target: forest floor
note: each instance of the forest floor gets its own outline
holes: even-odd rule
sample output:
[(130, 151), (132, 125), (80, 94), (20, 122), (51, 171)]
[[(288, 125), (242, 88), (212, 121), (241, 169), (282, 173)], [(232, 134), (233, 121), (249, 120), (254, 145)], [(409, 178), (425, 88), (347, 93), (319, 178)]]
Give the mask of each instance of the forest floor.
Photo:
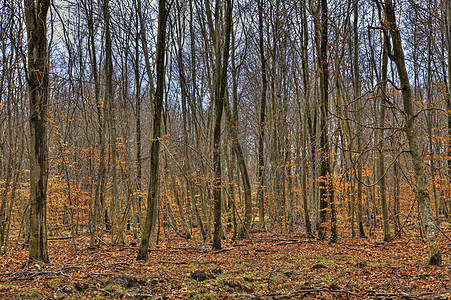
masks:
[(154, 249), (149, 250), (149, 260), (145, 262), (135, 260), (138, 248), (128, 236), (126, 245), (110, 246), (106, 243), (97, 249), (89, 249), (87, 236), (77, 236), (77, 249), (74, 249), (72, 239), (49, 237), (49, 250), (50, 264), (28, 261), (28, 249), (14, 249), (0, 257), (0, 299), (7, 299), (451, 299), (451, 242), (443, 239), (444, 261), (441, 267), (427, 265), (428, 248), (426, 242), (417, 234), (398, 238), (390, 243), (382, 243), (380, 234), (371, 238), (341, 238), (334, 244), (307, 238), (304, 234), (283, 235), (269, 232), (253, 232), (250, 239), (224, 240), (222, 251), (212, 251), (210, 244), (204, 245), (196, 234), (189, 240), (173, 236), (169, 239), (166, 235)]

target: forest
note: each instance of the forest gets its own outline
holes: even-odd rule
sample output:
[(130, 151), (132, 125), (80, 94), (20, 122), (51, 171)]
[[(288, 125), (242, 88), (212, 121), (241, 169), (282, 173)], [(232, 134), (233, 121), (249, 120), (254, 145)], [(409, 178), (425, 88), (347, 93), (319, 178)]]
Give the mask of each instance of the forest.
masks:
[(451, 295), (451, 87), (451, 0), (151, 0), (4, 0), (0, 12), (0, 298), (11, 299), (449, 299)]

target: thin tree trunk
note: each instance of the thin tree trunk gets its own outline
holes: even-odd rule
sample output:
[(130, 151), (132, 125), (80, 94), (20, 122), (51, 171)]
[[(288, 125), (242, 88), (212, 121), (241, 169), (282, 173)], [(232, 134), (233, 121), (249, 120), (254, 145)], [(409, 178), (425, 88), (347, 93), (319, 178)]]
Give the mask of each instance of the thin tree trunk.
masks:
[(385, 100), (386, 96), (387, 74), (388, 61), (387, 48), (384, 41), (384, 44), (382, 58), (382, 65), (381, 69), (382, 75), (379, 90), (380, 88), (380, 105), (379, 126), (380, 134), (378, 143), (379, 155), (377, 163), (378, 176), (380, 191), (380, 195), (382, 210), (382, 220), (384, 236), (384, 242), (391, 242), (390, 228), (387, 199), (386, 182), (386, 176), (384, 146), (384, 138), (385, 140), (384, 131), (385, 121), (386, 107)]
[[(110, 25), (109, 0), (104, 0), (102, 9), (105, 26), (105, 101), (107, 109), (108, 120), (110, 132), (110, 136), (109, 145), (111, 161), (112, 187), (112, 193), (111, 197), (113, 213), (111, 214), (113, 221), (115, 216), (118, 223), (121, 215), (119, 207), (117, 173), (116, 166), (117, 162), (117, 150), (116, 141), (117, 137), (116, 126), (116, 114), (115, 103), (113, 99), (114, 95), (113, 90), (113, 75), (112, 52), (112, 45)], [(110, 228), (114, 231), (114, 226)], [(107, 210), (106, 205), (105, 206), (104, 210)], [(122, 242), (123, 238), (121, 238)], [(112, 236), (113, 238), (113, 231)]]
[[(215, 80), (215, 119), (213, 139), (213, 154), (214, 176), (214, 188), (213, 192), (214, 206), (214, 226), (213, 249), (217, 250), (221, 249), (222, 226), (221, 217), (222, 202), (221, 195), (222, 186), (221, 169), (221, 146), (220, 142), (221, 134), (221, 121), (222, 117), (227, 85), (227, 74), (229, 55), (232, 21), (232, 0), (225, 0), (225, 42), (222, 55), (222, 62), (221, 64), (219, 41), (219, 36), (217, 36), (215, 54), (216, 56), (215, 69), (217, 80)], [(216, 31), (219, 31), (219, 24), (218, 20), (219, 12), (219, 4), (220, 0), (216, 0)]]
[[(319, 49), (318, 61), (320, 76), (321, 117), (320, 124), (321, 129), (320, 140), (320, 207), (320, 220), (318, 236), (319, 238), (324, 240), (326, 237), (326, 232), (327, 210), (331, 194), (331, 182), (329, 150), (328, 121), (328, 111), (329, 101), (328, 97), (329, 73), (327, 52), (328, 34), (328, 11), (327, 0), (321, 0), (320, 5), (320, 19), (317, 23), (319, 26), (318, 30), (319, 38)], [(336, 236), (331, 238), (336, 238)]]
[(245, 199), (244, 203), (245, 209), (244, 226), (241, 231), (240, 234), (242, 238), (248, 238), (251, 226), (252, 218), (252, 209), (251, 188), (250, 181), (246, 164), (243, 152), (238, 138), (236, 121), (233, 117), (228, 99), (224, 99), (224, 106), (226, 114), (226, 119), (227, 125), (231, 134), (231, 138), (232, 148), (237, 158), (237, 161), (240, 171), (243, 182), (243, 186)]
[(447, 55), (448, 65), (447, 63), (448, 69), (448, 80), (446, 104), (447, 108), (447, 134), (448, 138), (447, 143), (447, 154), (448, 158), (447, 163), (448, 182), (451, 182), (451, 0), (445, 0), (446, 29), (445, 31), (447, 46)]
[(264, 195), (264, 185), (265, 181), (264, 170), (264, 144), (265, 122), (266, 100), (267, 85), (266, 70), (266, 62), (264, 50), (263, 23), (263, 7), (264, 1), (262, 0), (258, 0), (259, 28), (259, 52), (261, 64), (261, 73), (262, 87), (260, 103), (259, 135), (258, 136), (258, 164), (257, 177), (258, 181), (257, 198), (259, 214), (259, 226), (263, 229), (265, 226), (265, 218)]
[(105, 142), (104, 131), (103, 104), (100, 99), (100, 86), (97, 62), (94, 32), (94, 16), (92, 0), (88, 3), (90, 3), (89, 11), (87, 11), (89, 39), (89, 49), (91, 58), (92, 74), (94, 81), (94, 91), (97, 110), (97, 116), (99, 124), (98, 130), (100, 151), (99, 158), (99, 167), (95, 187), (94, 201), (92, 209), (90, 243), (90, 247), (95, 247), (97, 243), (97, 227), (100, 220), (100, 207), (103, 201), (103, 186), (105, 169), (104, 165), (105, 159)]
[(357, 149), (356, 149), (359, 156), (357, 163), (357, 169), (356, 173), (357, 181), (357, 205), (358, 209), (357, 214), (357, 220), (359, 231), (360, 237), (366, 237), (363, 225), (363, 214), (362, 183), (362, 174), (363, 170), (361, 153), (362, 155), (362, 141), (361, 110), (360, 87), (359, 65), (358, 58), (359, 53), (358, 28), (358, 0), (355, 2), (354, 9), (354, 56), (353, 61), (354, 71), (353, 69), (354, 77), (354, 95), (356, 106), (356, 113)]
[[(136, 186), (137, 198), (135, 217), (135, 222), (142, 230), (141, 212), (142, 214), (142, 166), (141, 125), (141, 83), (139, 65), (139, 50), (138, 43), (139, 39), (136, 36), (136, 51), (135, 55), (136, 59), (135, 64), (135, 79), (136, 89), (135, 93), (136, 97), (136, 109), (135, 116), (136, 120), (135, 127), (136, 151)], [(137, 238), (137, 235), (134, 237)], [(136, 234), (136, 227), (135, 232)]]
[(168, 13), (165, 4), (166, 0), (159, 0), (158, 17), (157, 50), (156, 58), (157, 76), (157, 86), (154, 101), (153, 139), (151, 144), (150, 171), (150, 181), (148, 189), (147, 208), (146, 220), (140, 244), (137, 260), (147, 260), (149, 244), (153, 246), (154, 235), (157, 223), (158, 209), (158, 199), (160, 171), (160, 143), (164, 93), (165, 77), (165, 69), (164, 58), (166, 50), (166, 43), (165, 39), (166, 33), (166, 24)]
[[(309, 237), (313, 237), (313, 233), (310, 219), (309, 202), (307, 181), (308, 173), (308, 162), (307, 164), (308, 151), (307, 142), (309, 134), (309, 127), (311, 127), (310, 106), (309, 104), (310, 100), (310, 93), (311, 89), (309, 68), (308, 47), (309, 36), (308, 33), (308, 27), (305, 2), (301, 7), (301, 25), (302, 43), (303, 47), (301, 47), (302, 72), (303, 86), (304, 88), (303, 95), (305, 106), (304, 117), (305, 115), (307, 122), (302, 122), (302, 176), (301, 181), (302, 197), (306, 230)], [(312, 171), (314, 175), (314, 161), (315, 150), (312, 149)], [(311, 135), (311, 148), (314, 148), (315, 142)], [(313, 191), (311, 194), (316, 195)], [(313, 181), (313, 185), (315, 185), (315, 181)], [(298, 108), (301, 112), (301, 107)]]
[(433, 193), (435, 204), (435, 219), (436, 225), (439, 225), (439, 215), (440, 211), (439, 202), (439, 197), (437, 196), (436, 171), (436, 162), (433, 144), (433, 122), (432, 99), (432, 78), (433, 80), (432, 65), (433, 54), (432, 49), (432, 36), (431, 38), (432, 30), (431, 18), (432, 11), (431, 13), (432, 8), (431, 1), (428, 1), (428, 5), (427, 28), (429, 33), (427, 36), (427, 73), (426, 92), (428, 113), (427, 114), (427, 128), (429, 137), (428, 141), (431, 171), (432, 185)]

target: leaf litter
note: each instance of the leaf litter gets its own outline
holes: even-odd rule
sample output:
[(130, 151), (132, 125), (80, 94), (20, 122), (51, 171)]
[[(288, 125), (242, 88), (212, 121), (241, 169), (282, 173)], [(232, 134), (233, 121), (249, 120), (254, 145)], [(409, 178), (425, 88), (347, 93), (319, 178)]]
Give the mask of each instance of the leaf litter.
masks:
[(201, 239), (194, 238), (187, 240), (175, 235), (159, 241), (158, 245), (149, 250), (149, 259), (145, 262), (135, 260), (138, 249), (131, 237), (127, 237), (125, 245), (112, 246), (105, 243), (95, 249), (88, 248), (88, 236), (77, 236), (77, 250), (70, 239), (57, 239), (49, 241), (50, 265), (28, 260), (28, 249), (24, 248), (12, 250), (1, 257), (0, 270), (0, 298), (5, 299), (305, 299), (451, 299), (451, 262), (448, 256), (449, 244), (444, 243), (444, 263), (441, 267), (427, 265), (427, 248), (421, 238), (414, 236), (399, 238), (391, 243), (380, 243), (381, 236), (365, 239), (342, 237), (337, 243), (331, 244), (301, 235), (286, 236), (269, 232), (257, 232), (252, 234), (252, 239), (223, 240), (223, 250), (211, 251), (211, 245), (204, 245)]

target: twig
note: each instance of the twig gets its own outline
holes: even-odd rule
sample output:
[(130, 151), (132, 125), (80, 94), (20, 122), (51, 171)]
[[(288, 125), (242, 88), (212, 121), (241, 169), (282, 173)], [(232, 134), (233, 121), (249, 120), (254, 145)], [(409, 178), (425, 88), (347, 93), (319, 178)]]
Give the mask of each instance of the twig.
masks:
[(74, 237), (72, 236), (67, 236), (63, 237), (50, 237), (46, 239), (49, 241), (64, 240), (71, 239)]
[(54, 299), (58, 299), (58, 292), (62, 291), (66, 286), (64, 283), (61, 287), (56, 290), (53, 296)]
[(275, 297), (279, 296), (288, 297), (293, 297), (300, 294), (307, 293), (323, 292), (338, 293), (345, 293), (348, 295), (350, 295), (358, 297), (365, 297), (361, 295), (347, 290), (342, 290), (322, 289), (308, 289), (304, 290), (299, 290), (288, 293), (273, 293), (257, 294), (252, 297), (246, 299), (259, 299), (263, 297)]
[(404, 293), (375, 293), (375, 296), (378, 297), (385, 297), (383, 298), (390, 297), (398, 297), (404, 299), (421, 299), (418, 297), (424, 296), (429, 294), (427, 293), (426, 293), (419, 295), (415, 295)]
[(219, 253), (229, 251), (234, 249), (232, 248), (221, 248), (223, 249), (213, 251), (210, 253), (214, 254), (218, 254)]
[(143, 294), (134, 294), (133, 297), (136, 298), (146, 298), (159, 299), (163, 299), (162, 297), (157, 295)]

